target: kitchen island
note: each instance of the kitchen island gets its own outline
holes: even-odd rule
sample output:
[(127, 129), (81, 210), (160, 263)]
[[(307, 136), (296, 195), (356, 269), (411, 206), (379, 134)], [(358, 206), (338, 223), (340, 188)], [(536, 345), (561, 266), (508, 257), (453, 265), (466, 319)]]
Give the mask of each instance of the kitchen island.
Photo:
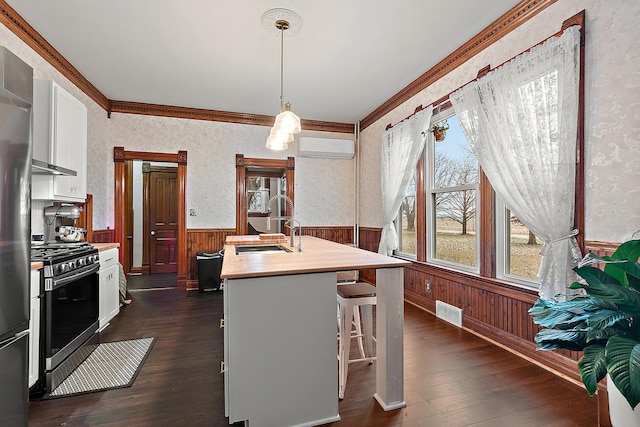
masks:
[(312, 426), (339, 420), (338, 408), (337, 333), (336, 301), (337, 271), (376, 268), (377, 296), (376, 323), (377, 350), (375, 398), (386, 411), (406, 406), (403, 393), (403, 266), (410, 264), (402, 260), (308, 236), (302, 236), (302, 253), (290, 247), (288, 243), (277, 243), (285, 251), (254, 252), (255, 246), (274, 244), (257, 239), (240, 239), (231, 235), (227, 241), (221, 275), (224, 280), (224, 360), (222, 369), (225, 375), (225, 411), (230, 423), (247, 420), (250, 426)]

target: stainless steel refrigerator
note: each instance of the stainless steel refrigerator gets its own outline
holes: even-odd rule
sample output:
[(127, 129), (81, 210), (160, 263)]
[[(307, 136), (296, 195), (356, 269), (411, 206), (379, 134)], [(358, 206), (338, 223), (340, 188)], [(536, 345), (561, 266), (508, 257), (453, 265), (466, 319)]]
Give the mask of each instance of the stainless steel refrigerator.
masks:
[(30, 247), (31, 192), (30, 187), (31, 163), (31, 112), (33, 89), (33, 69), (4, 47), (0, 47), (0, 426), (28, 426), (28, 374)]

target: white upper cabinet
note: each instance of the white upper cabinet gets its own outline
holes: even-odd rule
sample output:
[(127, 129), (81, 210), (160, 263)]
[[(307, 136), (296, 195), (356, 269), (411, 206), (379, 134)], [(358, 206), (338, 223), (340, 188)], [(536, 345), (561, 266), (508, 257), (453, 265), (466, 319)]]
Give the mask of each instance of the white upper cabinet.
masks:
[(53, 165), (72, 170), (77, 172), (77, 176), (51, 175), (41, 175), (34, 173), (32, 177), (32, 199), (37, 200), (50, 200), (76, 202), (84, 202), (86, 197), (87, 115), (87, 110), (86, 106), (54, 82), (47, 80), (34, 80), (33, 123), (33, 158)]

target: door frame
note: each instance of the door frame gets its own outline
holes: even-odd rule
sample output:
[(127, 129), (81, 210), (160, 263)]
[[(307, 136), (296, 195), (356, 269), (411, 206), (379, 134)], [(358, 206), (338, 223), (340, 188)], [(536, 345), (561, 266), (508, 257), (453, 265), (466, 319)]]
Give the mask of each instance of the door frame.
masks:
[[(236, 154), (236, 235), (248, 235), (248, 212), (246, 186), (246, 179), (247, 175), (255, 174), (255, 170), (263, 170), (268, 173), (276, 169), (281, 169), (286, 177), (286, 185), (285, 194), (294, 204), (295, 174), (295, 157), (290, 157), (282, 159), (247, 158), (242, 154)], [(290, 214), (288, 204), (285, 204), (287, 216)]]
[(124, 147), (114, 147), (114, 226), (115, 242), (120, 244), (119, 257), (125, 272), (130, 271), (129, 253), (130, 249), (127, 243), (127, 234), (128, 216), (126, 211), (127, 195), (127, 170), (126, 163), (130, 160), (137, 160), (153, 162), (168, 162), (177, 164), (178, 190), (178, 209), (177, 274), (178, 288), (186, 291), (187, 277), (186, 197), (187, 151), (179, 151), (175, 153), (168, 153), (133, 151), (126, 151)]

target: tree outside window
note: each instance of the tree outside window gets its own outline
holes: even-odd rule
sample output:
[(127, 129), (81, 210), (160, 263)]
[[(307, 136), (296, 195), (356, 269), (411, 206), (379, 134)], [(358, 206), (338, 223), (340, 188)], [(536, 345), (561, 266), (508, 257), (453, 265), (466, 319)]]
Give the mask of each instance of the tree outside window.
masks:
[(399, 244), (398, 248), (396, 252), (403, 255), (414, 258), (416, 255), (416, 244), (417, 240), (416, 233), (416, 176), (415, 171), (408, 186), (408, 188), (395, 221)]

